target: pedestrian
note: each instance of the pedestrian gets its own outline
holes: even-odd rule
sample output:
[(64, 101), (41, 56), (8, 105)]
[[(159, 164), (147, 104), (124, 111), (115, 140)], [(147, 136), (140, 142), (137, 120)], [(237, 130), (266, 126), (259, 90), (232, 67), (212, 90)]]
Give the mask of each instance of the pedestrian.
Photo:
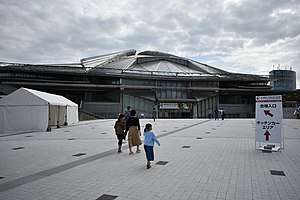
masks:
[(140, 118), (136, 117), (136, 112), (135, 110), (131, 110), (131, 117), (127, 120), (126, 125), (126, 130), (128, 133), (128, 139), (129, 153), (130, 155), (133, 154), (132, 149), (132, 147), (137, 146), (137, 148), (136, 153), (140, 153), (141, 151), (139, 148), (139, 147), (142, 143), (141, 139), (140, 138), (141, 133), (140, 130), (140, 124), (139, 119)]
[(144, 134), (144, 147), (147, 161), (146, 168), (149, 169), (151, 168), (151, 161), (154, 161), (154, 149), (153, 151), (154, 146), (154, 142), (156, 142), (160, 147), (160, 143), (153, 132), (152, 131), (152, 125), (148, 123), (148, 124), (145, 125)]
[(224, 120), (225, 116), (225, 111), (222, 107), (220, 111), (221, 119)]
[(219, 121), (219, 111), (217, 107), (216, 106), (214, 112), (215, 116), (215, 120), (217, 120), (218, 119)]
[(212, 117), (212, 111), (211, 107), (208, 111), (208, 118), (211, 119)]
[(125, 134), (124, 132), (126, 128), (125, 117), (125, 115), (124, 114), (120, 114), (117, 121), (116, 121), (114, 126), (116, 137), (117, 135), (118, 143), (118, 153), (122, 153), (121, 147), (122, 149), (122, 143), (124, 139), (125, 141)]
[(153, 109), (152, 116), (154, 123), (156, 118), (157, 117), (157, 113), (154, 107)]
[(127, 109), (124, 114), (125, 116), (125, 121), (126, 121), (132, 116), (130, 114), (132, 110), (132, 107), (131, 106), (127, 106)]
[(300, 109), (300, 105), (297, 105), (299, 106), (295, 109), (294, 114), (296, 117), (296, 119), (299, 119), (300, 117), (299, 118)]
[[(124, 114), (125, 116), (125, 121), (127, 124), (127, 120), (131, 117), (131, 114), (130, 114), (132, 110), (132, 107), (131, 106), (127, 106), (127, 112), (126, 110)], [(127, 135), (127, 130), (126, 129), (124, 134), (125, 136), (125, 140)]]

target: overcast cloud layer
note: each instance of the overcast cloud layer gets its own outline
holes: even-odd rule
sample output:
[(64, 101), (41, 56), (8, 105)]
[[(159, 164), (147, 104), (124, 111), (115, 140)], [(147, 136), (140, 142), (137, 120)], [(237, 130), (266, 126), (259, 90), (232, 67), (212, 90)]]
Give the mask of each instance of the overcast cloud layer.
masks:
[(176, 1), (170, 0), (149, 0), (145, 1), (137, 0), (50, 0), (0, 0), (0, 36), (1, 40), (0, 47), (0, 61), (28, 63), (69, 63), (78, 62), (82, 58), (131, 49), (139, 51), (152, 50), (165, 52), (192, 59), (232, 72), (263, 74), (267, 75), (272, 69), (276, 69), (280, 64), (280, 69), (294, 69), (297, 74), (297, 88), (300, 89), (300, 2), (296, 0), (181, 0)]

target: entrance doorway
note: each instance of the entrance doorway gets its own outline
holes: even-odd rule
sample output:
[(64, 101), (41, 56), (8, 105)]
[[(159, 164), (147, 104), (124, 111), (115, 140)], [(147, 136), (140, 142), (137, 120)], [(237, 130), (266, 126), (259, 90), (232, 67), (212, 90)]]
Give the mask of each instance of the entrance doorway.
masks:
[(159, 110), (159, 118), (192, 118), (193, 114), (192, 110), (188, 109), (184, 110), (165, 109), (161, 109), (163, 110)]

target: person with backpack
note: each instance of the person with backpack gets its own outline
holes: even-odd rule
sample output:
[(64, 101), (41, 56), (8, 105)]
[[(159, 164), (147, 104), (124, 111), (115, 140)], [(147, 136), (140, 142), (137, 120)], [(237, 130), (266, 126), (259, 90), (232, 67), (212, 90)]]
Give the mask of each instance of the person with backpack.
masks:
[(114, 126), (116, 137), (117, 135), (118, 143), (118, 153), (122, 153), (121, 147), (122, 149), (122, 143), (125, 138), (125, 136), (124, 132), (126, 128), (125, 118), (124, 114), (120, 114), (117, 121), (116, 121)]

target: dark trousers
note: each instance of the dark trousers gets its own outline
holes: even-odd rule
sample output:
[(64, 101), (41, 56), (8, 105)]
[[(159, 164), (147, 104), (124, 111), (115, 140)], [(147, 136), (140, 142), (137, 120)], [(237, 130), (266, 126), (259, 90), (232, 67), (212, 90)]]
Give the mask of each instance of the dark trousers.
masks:
[(125, 139), (125, 135), (123, 134), (117, 134), (118, 141), (118, 145), (122, 145), (123, 140)]
[(218, 114), (215, 114), (215, 120), (218, 119), (219, 121), (219, 117)]
[(144, 145), (145, 153), (146, 153), (146, 157), (147, 161), (154, 161), (154, 155), (153, 146), (150, 146)]

